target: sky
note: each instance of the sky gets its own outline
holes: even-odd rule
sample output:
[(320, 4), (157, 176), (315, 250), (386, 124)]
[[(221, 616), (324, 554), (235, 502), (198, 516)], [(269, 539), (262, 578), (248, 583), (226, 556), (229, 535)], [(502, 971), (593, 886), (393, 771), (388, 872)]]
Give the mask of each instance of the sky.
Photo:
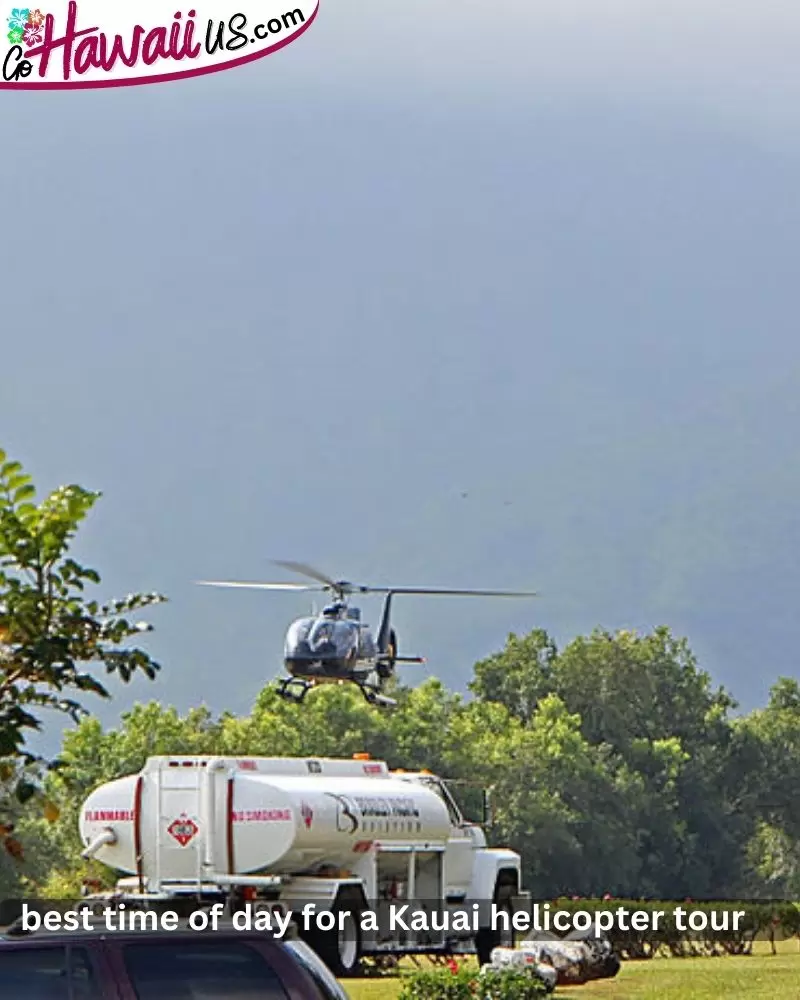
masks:
[(408, 683), (433, 674), (464, 691), (476, 661), (500, 649), (509, 633), (544, 627), (562, 644), (593, 629), (669, 627), (688, 638), (702, 666), (747, 709), (763, 703), (777, 675), (800, 676), (796, 659), (800, 487), (796, 262), (800, 248), (800, 9), (789, 3), (501, 0), (496, 3), (322, 0), (317, 20), (301, 38), (277, 53), (237, 69), (180, 82), (93, 92), (3, 92), (5, 225), (0, 251), (5, 285), (0, 443), (46, 490), (71, 481), (104, 493), (80, 535), (78, 555), (101, 571), (103, 597), (156, 589), (171, 599), (148, 616), (155, 629), (146, 646), (163, 665), (159, 680), (118, 688), (99, 714), (110, 725), (138, 699), (246, 713), (263, 684), (280, 675), (284, 628), (309, 608), (304, 596), (206, 590), (196, 579), (289, 579), (269, 559), (302, 559), (337, 577), (378, 585), (537, 589), (535, 602), (399, 599), (395, 618), (403, 653), (426, 655), (428, 665), (405, 667)]

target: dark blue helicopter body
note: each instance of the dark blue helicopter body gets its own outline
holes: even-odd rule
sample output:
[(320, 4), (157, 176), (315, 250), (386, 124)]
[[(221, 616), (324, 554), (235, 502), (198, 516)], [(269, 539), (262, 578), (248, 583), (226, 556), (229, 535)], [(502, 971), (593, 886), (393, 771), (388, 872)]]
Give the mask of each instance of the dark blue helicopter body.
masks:
[(317, 677), (321, 672), (333, 679), (349, 679), (355, 674), (367, 675), (375, 668), (379, 653), (378, 646), (368, 627), (360, 622), (358, 610), (334, 605), (324, 610), (322, 616), (301, 618), (292, 623), (287, 633), (284, 648), (284, 663), (287, 670), (293, 677)]

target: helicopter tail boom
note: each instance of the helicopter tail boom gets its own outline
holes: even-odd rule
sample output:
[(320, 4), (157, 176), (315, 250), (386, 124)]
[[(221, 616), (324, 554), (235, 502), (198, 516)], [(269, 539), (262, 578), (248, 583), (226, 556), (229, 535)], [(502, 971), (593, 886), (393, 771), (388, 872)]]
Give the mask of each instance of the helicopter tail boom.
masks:
[(388, 655), (393, 637), (390, 622), (391, 603), (393, 594), (390, 591), (386, 596), (384, 601), (378, 633), (376, 638), (378, 654), (384, 656)]

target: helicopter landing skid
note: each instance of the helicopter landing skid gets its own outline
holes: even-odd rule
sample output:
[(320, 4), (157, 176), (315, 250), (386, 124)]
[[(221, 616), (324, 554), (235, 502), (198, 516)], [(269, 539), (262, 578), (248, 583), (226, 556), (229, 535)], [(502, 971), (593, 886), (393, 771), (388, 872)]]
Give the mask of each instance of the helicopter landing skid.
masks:
[(393, 699), (380, 693), (374, 689), (363, 685), (358, 685), (368, 704), (386, 708), (393, 708), (397, 706), (397, 702)]
[(296, 678), (289, 678), (279, 680), (276, 685), (278, 695), (288, 701), (301, 704), (305, 698), (308, 692), (314, 685), (302, 679)]
[[(310, 690), (317, 685), (304, 679), (295, 677), (281, 679), (276, 682), (276, 691), (279, 696), (286, 700), (296, 704), (301, 704)], [(384, 695), (371, 687), (354, 682), (361, 692), (368, 704), (385, 708), (394, 708), (398, 704), (395, 700)]]

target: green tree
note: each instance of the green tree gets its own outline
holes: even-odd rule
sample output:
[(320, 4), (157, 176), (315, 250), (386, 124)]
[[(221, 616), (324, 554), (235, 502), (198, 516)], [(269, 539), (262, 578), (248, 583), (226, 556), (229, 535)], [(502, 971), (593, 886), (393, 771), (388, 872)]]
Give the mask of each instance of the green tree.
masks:
[(464, 710), (461, 697), (449, 691), (438, 678), (428, 677), (418, 688), (404, 689), (397, 694), (399, 710), (389, 717), (389, 728), (394, 744), (394, 752), (397, 765), (408, 770), (425, 769), (455, 778), (465, 777), (474, 766), (474, 754), (454, 753), (454, 724)]
[[(600, 852), (591, 865), (601, 865), (600, 854), (625, 841), (624, 830), (630, 831), (628, 848), (639, 861), (618, 873), (630, 892), (638, 885), (649, 894), (698, 895), (722, 891), (740, 883), (746, 843), (752, 831), (752, 818), (737, 808), (742, 799), (735, 777), (743, 762), (744, 745), (737, 740), (727, 713), (736, 705), (724, 690), (714, 690), (708, 673), (700, 670), (688, 644), (662, 626), (646, 636), (624, 631), (612, 633), (598, 629), (588, 636), (578, 637), (559, 652), (541, 629), (521, 639), (512, 635), (502, 652), (477, 665), (472, 689), (481, 700), (501, 703), (522, 722), (531, 721), (550, 695), (556, 696), (577, 721), (581, 737), (602, 759), (601, 773), (616, 791), (617, 811), (592, 805), (595, 846)], [(569, 827), (575, 829), (575, 812)]]
[(107, 698), (111, 695), (90, 667), (99, 665), (126, 683), (137, 670), (154, 679), (159, 667), (148, 654), (128, 641), (151, 627), (128, 619), (131, 613), (164, 600), (159, 594), (135, 594), (103, 604), (85, 596), (86, 587), (101, 582), (97, 571), (79, 564), (70, 554), (75, 533), (101, 495), (76, 485), (60, 487), (36, 503), (36, 489), (19, 462), (12, 461), (0, 450), (0, 789), (0, 834), (7, 850), (20, 854), (20, 842), (12, 835), (15, 810), (37, 792), (36, 767), (53, 764), (28, 751), (26, 739), (29, 731), (41, 729), (43, 713), (54, 711), (77, 721), (86, 713), (82, 700), (86, 694)]
[(780, 895), (794, 898), (800, 884), (800, 685), (796, 679), (779, 678), (771, 689), (769, 701), (765, 708), (754, 711), (740, 722), (739, 738), (749, 751), (748, 766), (740, 771), (741, 795), (751, 810), (756, 809), (759, 821), (748, 847), (748, 856), (763, 885), (764, 893), (773, 897)]
[(667, 627), (659, 627), (647, 636), (628, 631), (613, 633), (597, 630), (588, 637), (575, 638), (560, 654), (555, 671), (555, 688), (573, 712), (581, 715), (583, 732), (592, 743), (607, 743), (625, 756), (636, 740), (652, 741), (676, 736), (688, 750), (705, 743), (725, 728), (726, 714), (736, 704), (724, 690), (713, 690), (710, 676), (699, 668), (687, 641), (673, 636)]
[(800, 841), (790, 836), (785, 830), (762, 821), (758, 824), (755, 832), (748, 846), (748, 859), (762, 895), (770, 899), (783, 898), (795, 901), (800, 895)]
[(795, 679), (779, 678), (771, 689), (767, 706), (750, 714), (745, 721), (745, 728), (758, 745), (760, 752), (760, 767), (756, 777), (759, 788), (759, 804), (764, 818), (771, 824), (784, 829), (792, 838), (800, 838), (800, 683)]
[(740, 881), (749, 824), (732, 810), (736, 789), (731, 787), (732, 727), (727, 713), (736, 705), (724, 689), (714, 689), (709, 674), (700, 669), (686, 639), (674, 637), (667, 627), (659, 627), (646, 636), (624, 630), (613, 634), (600, 630), (572, 641), (561, 653), (554, 671), (556, 688), (571, 711), (580, 714), (584, 736), (594, 745), (606, 745), (630, 772), (640, 775), (650, 793), (642, 796), (630, 822), (639, 832), (639, 853), (649, 892), (669, 896), (705, 896), (734, 891)]
[(528, 725), (508, 726), (508, 737), (497, 761), (495, 796), (498, 806), (496, 820), (506, 839), (521, 852), (528, 887), (544, 898), (576, 893), (585, 895), (609, 891), (619, 896), (636, 882), (641, 868), (636, 851), (636, 829), (629, 824), (632, 792), (639, 793), (639, 785), (626, 786), (604, 748), (593, 747), (582, 734), (580, 716), (571, 712), (556, 694), (542, 698)]
[(525, 636), (509, 635), (504, 649), (484, 660), (477, 663), (474, 669), (474, 679), (469, 686), (470, 691), (483, 701), (490, 701), (502, 703), (512, 714), (524, 722), (531, 720), (540, 699), (554, 690), (553, 672), (558, 653), (555, 643), (543, 629), (536, 629)]

